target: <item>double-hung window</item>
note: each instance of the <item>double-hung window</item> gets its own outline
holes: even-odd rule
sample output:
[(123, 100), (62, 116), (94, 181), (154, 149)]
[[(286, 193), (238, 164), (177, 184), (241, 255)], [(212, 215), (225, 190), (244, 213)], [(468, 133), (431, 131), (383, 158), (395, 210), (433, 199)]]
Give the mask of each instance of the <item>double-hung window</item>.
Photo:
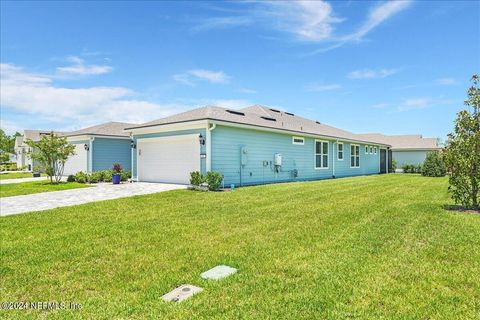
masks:
[(359, 168), (360, 166), (360, 146), (356, 145), (351, 145), (350, 149), (351, 161), (351, 167), (354, 168)]
[(317, 141), (316, 139), (315, 144), (315, 169), (327, 169), (328, 167), (328, 163), (329, 143), (326, 141)]
[(344, 148), (343, 143), (338, 143), (337, 148), (338, 152), (337, 153), (337, 159), (339, 160), (343, 160), (344, 158), (344, 150), (343, 152)]
[(368, 146), (365, 146), (365, 154), (368, 154)]
[(370, 154), (373, 154), (373, 146), (370, 146)]

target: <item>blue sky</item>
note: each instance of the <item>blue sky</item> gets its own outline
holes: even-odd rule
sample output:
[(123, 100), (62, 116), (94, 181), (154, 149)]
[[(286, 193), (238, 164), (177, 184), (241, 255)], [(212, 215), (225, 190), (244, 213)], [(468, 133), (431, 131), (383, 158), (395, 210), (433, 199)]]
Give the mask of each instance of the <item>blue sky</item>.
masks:
[(277, 1), (217, 2), (125, 2), (17, 2), (1, 1), (1, 126), (9, 132), (27, 128), (71, 130), (107, 121), (143, 122), (208, 104), (238, 109), (256, 103), (275, 107), (354, 132), (380, 132), (388, 134), (414, 133), (444, 138), (452, 128), (455, 115), (462, 107), (471, 74), (480, 72), (480, 5), (478, 1), (395, 1), (283, 2)]

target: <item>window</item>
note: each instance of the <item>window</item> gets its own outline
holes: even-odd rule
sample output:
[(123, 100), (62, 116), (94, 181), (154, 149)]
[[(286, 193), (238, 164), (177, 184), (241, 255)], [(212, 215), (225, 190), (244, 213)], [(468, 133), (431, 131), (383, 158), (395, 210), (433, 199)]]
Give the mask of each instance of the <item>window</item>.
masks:
[(374, 147), (370, 146), (370, 154), (373, 154), (373, 148)]
[(350, 156), (351, 154), (351, 167), (354, 168), (359, 168), (360, 166), (360, 146), (356, 145), (351, 145)]
[(329, 143), (325, 141), (317, 141), (316, 139), (315, 144), (315, 169), (327, 169), (328, 167), (328, 155)]
[(342, 160), (344, 159), (343, 156), (343, 143), (338, 143), (338, 154), (337, 156), (338, 160)]
[(365, 146), (365, 154), (368, 154), (368, 146)]
[(302, 137), (293, 136), (292, 139), (292, 144), (299, 145), (304, 145), (304, 138)]
[(374, 147), (374, 154), (377, 154), (377, 147)]

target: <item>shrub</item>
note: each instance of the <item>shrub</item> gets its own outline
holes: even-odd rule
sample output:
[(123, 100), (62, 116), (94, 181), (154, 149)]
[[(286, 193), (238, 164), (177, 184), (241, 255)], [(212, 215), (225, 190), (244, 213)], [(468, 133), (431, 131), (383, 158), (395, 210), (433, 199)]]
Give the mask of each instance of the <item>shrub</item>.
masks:
[(101, 171), (98, 171), (94, 172), (89, 175), (88, 176), (88, 181), (91, 183), (97, 183), (103, 181), (103, 173)]
[(205, 180), (204, 176), (198, 171), (195, 171), (190, 173), (191, 178), (190, 179), (190, 184), (194, 186), (200, 186)]
[(220, 190), (219, 189), (223, 180), (223, 176), (220, 172), (208, 171), (205, 177), (205, 181), (208, 185), (209, 190), (214, 191)]
[(74, 175), (69, 175), (67, 178), (67, 182), (75, 182), (76, 180)]
[(129, 171), (123, 171), (119, 174), (121, 174), (121, 181), (126, 181), (131, 178), (131, 172)]
[(424, 161), (422, 173), (423, 176), (438, 177), (442, 177), (446, 175), (446, 167), (441, 153), (439, 152), (429, 152), (427, 155), (426, 160)]
[(392, 160), (392, 172), (396, 172), (397, 166), (397, 162), (396, 160)]
[(86, 183), (88, 180), (88, 175), (85, 173), (81, 171), (77, 173), (76, 173), (75, 177), (75, 181), (79, 183)]
[(415, 171), (415, 166), (412, 164), (404, 164), (402, 167), (404, 173), (414, 173)]
[(112, 182), (112, 178), (113, 172), (112, 170), (104, 170), (103, 173), (103, 181), (106, 182)]

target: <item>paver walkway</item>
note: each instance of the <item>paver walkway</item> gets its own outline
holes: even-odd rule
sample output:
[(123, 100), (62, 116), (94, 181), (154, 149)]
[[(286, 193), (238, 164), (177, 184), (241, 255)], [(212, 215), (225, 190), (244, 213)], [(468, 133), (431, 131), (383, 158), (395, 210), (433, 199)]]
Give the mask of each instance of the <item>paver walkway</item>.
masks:
[(25, 178), (9, 179), (0, 180), (0, 184), (5, 184), (18, 183), (36, 181), (45, 180), (48, 178), (45, 176), (43, 177), (39, 177), (35, 178), (33, 177), (29, 178)]
[(4, 216), (33, 211), (47, 210), (53, 208), (77, 205), (91, 202), (128, 197), (136, 195), (148, 194), (178, 189), (184, 189), (188, 186), (182, 185), (155, 183), (135, 182), (137, 183), (127, 183), (116, 185), (105, 183), (96, 185), (93, 187), (41, 193), (0, 198), (0, 216)]

